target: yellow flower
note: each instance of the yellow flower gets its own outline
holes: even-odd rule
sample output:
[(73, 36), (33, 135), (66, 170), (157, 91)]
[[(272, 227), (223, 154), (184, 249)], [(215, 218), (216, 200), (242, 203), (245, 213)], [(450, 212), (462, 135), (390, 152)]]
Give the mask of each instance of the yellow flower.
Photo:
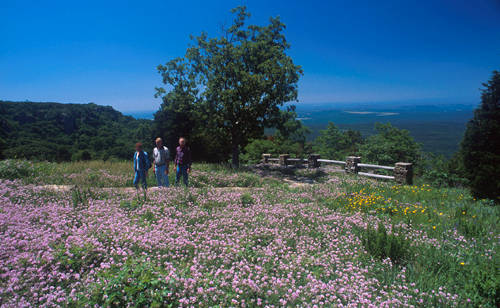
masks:
[(464, 215), (467, 213), (464, 211), (461, 213)]
[(431, 227), (435, 230), (436, 228), (436, 226)]
[(463, 266), (466, 264), (464, 262), (460, 262), (460, 265)]

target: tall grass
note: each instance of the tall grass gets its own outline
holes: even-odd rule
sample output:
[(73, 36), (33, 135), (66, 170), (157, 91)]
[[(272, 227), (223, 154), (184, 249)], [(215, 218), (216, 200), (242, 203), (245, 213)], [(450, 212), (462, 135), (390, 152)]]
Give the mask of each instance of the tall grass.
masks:
[[(80, 187), (131, 187), (134, 175), (132, 163), (128, 161), (89, 161), (56, 163), (46, 162), (33, 162), (21, 160), (5, 160), (0, 162), (0, 178), (9, 179), (20, 179), (26, 184), (49, 185), (74, 185)], [(276, 185), (279, 181), (275, 179), (264, 178), (246, 169), (233, 170), (225, 164), (194, 163), (189, 177), (190, 187), (260, 187), (268, 185)], [(147, 182), (149, 187), (156, 186), (156, 181), (152, 167), (148, 173)], [(170, 163), (169, 174), (169, 181), (172, 186), (175, 182), (175, 170), (174, 165)]]

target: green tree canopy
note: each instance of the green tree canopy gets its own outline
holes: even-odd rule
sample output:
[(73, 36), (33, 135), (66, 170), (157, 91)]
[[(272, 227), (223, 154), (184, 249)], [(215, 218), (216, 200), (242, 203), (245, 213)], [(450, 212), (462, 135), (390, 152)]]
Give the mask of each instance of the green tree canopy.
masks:
[(268, 136), (261, 138), (251, 140), (245, 147), (243, 151), (242, 160), (247, 163), (255, 163), (261, 160), (263, 153), (266, 153), (276, 155), (286, 153), (296, 157), (304, 157), (306, 153), (310, 153), (310, 144), (306, 142), (307, 136), (310, 132), (309, 128), (305, 127), (301, 121), (297, 119), (297, 115), (292, 107), (291, 110), (286, 111), (282, 111), (283, 122), (274, 131), (274, 135)]
[(163, 78), (163, 83), (173, 86), (169, 92), (163, 88), (157, 88), (157, 92), (155, 96), (162, 98), (162, 103), (159, 109), (155, 114), (152, 130), (153, 138), (160, 137), (164, 139), (164, 143), (170, 148), (172, 156), (174, 150), (178, 144), (179, 137), (185, 137), (193, 152), (193, 159), (210, 162), (220, 161), (225, 159), (230, 150), (228, 143), (224, 138), (218, 138), (217, 128), (210, 125), (210, 116), (204, 109), (204, 105), (192, 73), (189, 73), (188, 64), (182, 59), (175, 59), (169, 62), (164, 66), (159, 64), (158, 69)]
[(377, 133), (367, 138), (365, 142), (360, 149), (361, 156), (364, 162), (376, 163), (383, 165), (391, 165), (397, 162), (408, 162), (417, 165), (421, 162), (421, 154), (420, 145), (414, 141), (407, 130), (398, 128), (393, 126), (389, 123), (385, 124), (380, 123), (376, 123), (375, 126)]
[(494, 199), (498, 203), (500, 200), (500, 177), (498, 173), (498, 168), (500, 165), (500, 72), (494, 71), (492, 77), (488, 82), (482, 85), (486, 88), (482, 89), (481, 102), (480, 106), (475, 110), (473, 119), (469, 122), (461, 145), (461, 149), (466, 175), (470, 183), (472, 193), (477, 197)]
[[(198, 120), (205, 121), (205, 131), (212, 139), (227, 140), (231, 148), (233, 165), (238, 167), (240, 150), (252, 138), (258, 138), (262, 136), (266, 127), (276, 127), (284, 120), (280, 108), (285, 103), (297, 99), (297, 85), (302, 69), (294, 64), (291, 57), (286, 54), (286, 50), (290, 47), (283, 33), (285, 26), (278, 17), (272, 18), (267, 26), (245, 25), (249, 15), (245, 7), (237, 7), (231, 11), (236, 16), (230, 28), (224, 28), (220, 37), (209, 38), (205, 32), (193, 39), (193, 45), (187, 49), (185, 57), (176, 59), (158, 67), (164, 82), (172, 88), (192, 91), (193, 97), (192, 103), (198, 106)], [(157, 94), (164, 97), (170, 94), (164, 89), (159, 87)]]
[(151, 127), (152, 120), (139, 120), (123, 115), (109, 106), (99, 106), (95, 104), (68, 104), (0, 101), (0, 158), (23, 158), (35, 160), (62, 161), (96, 159), (129, 159), (134, 151), (134, 144), (139, 141), (150, 145)]
[(360, 132), (352, 130), (343, 131), (338, 128), (333, 122), (329, 122), (327, 128), (320, 131), (320, 135), (316, 139), (313, 147), (314, 151), (326, 159), (333, 159), (344, 160), (346, 156), (357, 154), (359, 146), (363, 141), (363, 139)]

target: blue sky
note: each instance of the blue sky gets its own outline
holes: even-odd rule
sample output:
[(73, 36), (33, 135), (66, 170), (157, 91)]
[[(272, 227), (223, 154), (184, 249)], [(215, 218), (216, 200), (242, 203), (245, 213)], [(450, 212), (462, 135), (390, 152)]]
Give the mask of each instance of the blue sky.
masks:
[(221, 25), (231, 22), (230, 8), (246, 4), (252, 14), (251, 23), (265, 24), (269, 17), (279, 15), (287, 26), (286, 35), (292, 46), (289, 53), (297, 64), (302, 65), (305, 72), (299, 84), (299, 102), (304, 103), (330, 103), (407, 101), (445, 103), (475, 103), (479, 101), (479, 88), (494, 69), (500, 70), (500, 0), (466, 0), (320, 1), (48, 1), (14, 1), (0, 0), (0, 99), (11, 100), (52, 101), (70, 103), (94, 103), (112, 106), (122, 111), (151, 110), (158, 109), (160, 101), (154, 98), (154, 87), (162, 84), (155, 66), (172, 58), (183, 55), (190, 40), (189, 35), (206, 31), (210, 35), (218, 35)]

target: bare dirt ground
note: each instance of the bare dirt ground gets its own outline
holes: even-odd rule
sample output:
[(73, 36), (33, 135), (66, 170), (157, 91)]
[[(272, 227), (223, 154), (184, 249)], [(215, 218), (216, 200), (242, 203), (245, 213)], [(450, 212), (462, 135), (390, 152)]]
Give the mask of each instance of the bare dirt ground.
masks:
[[(77, 187), (74, 185), (42, 185), (33, 187), (38, 190), (42, 190), (62, 193), (71, 191)], [(95, 187), (93, 189), (104, 191), (111, 191), (123, 193), (136, 193), (136, 189), (133, 187), (105, 187), (101, 188)], [(211, 189), (221, 191), (225, 191), (232, 192), (239, 191), (260, 190), (264, 188), (259, 187), (212, 187)], [(293, 188), (299, 187), (303, 187), (311, 185), (310, 183), (304, 183), (296, 182), (286, 179), (282, 180)], [(148, 192), (154, 192), (164, 190), (169, 188), (161, 188), (156, 186), (148, 188)]]
[[(337, 166), (327, 166), (316, 169), (308, 169), (301, 166), (289, 166), (285, 167), (274, 164), (259, 164), (248, 167), (248, 171), (253, 172), (262, 177), (269, 177), (276, 178), (281, 180), (292, 188), (306, 187), (320, 182), (318, 178), (328, 179), (332, 176), (336, 176), (336, 174), (343, 173), (343, 169)], [(68, 192), (75, 188), (75, 185), (43, 185), (34, 187), (37, 189), (56, 192)], [(94, 187), (93, 189), (104, 191), (112, 191), (124, 193), (135, 193), (136, 189), (133, 187), (106, 187), (100, 188)], [(257, 187), (212, 187), (211, 189), (223, 191), (244, 191), (262, 189)], [(152, 192), (165, 189), (153, 186), (147, 189)], [(311, 177), (307, 172), (315, 173), (315, 177)]]

